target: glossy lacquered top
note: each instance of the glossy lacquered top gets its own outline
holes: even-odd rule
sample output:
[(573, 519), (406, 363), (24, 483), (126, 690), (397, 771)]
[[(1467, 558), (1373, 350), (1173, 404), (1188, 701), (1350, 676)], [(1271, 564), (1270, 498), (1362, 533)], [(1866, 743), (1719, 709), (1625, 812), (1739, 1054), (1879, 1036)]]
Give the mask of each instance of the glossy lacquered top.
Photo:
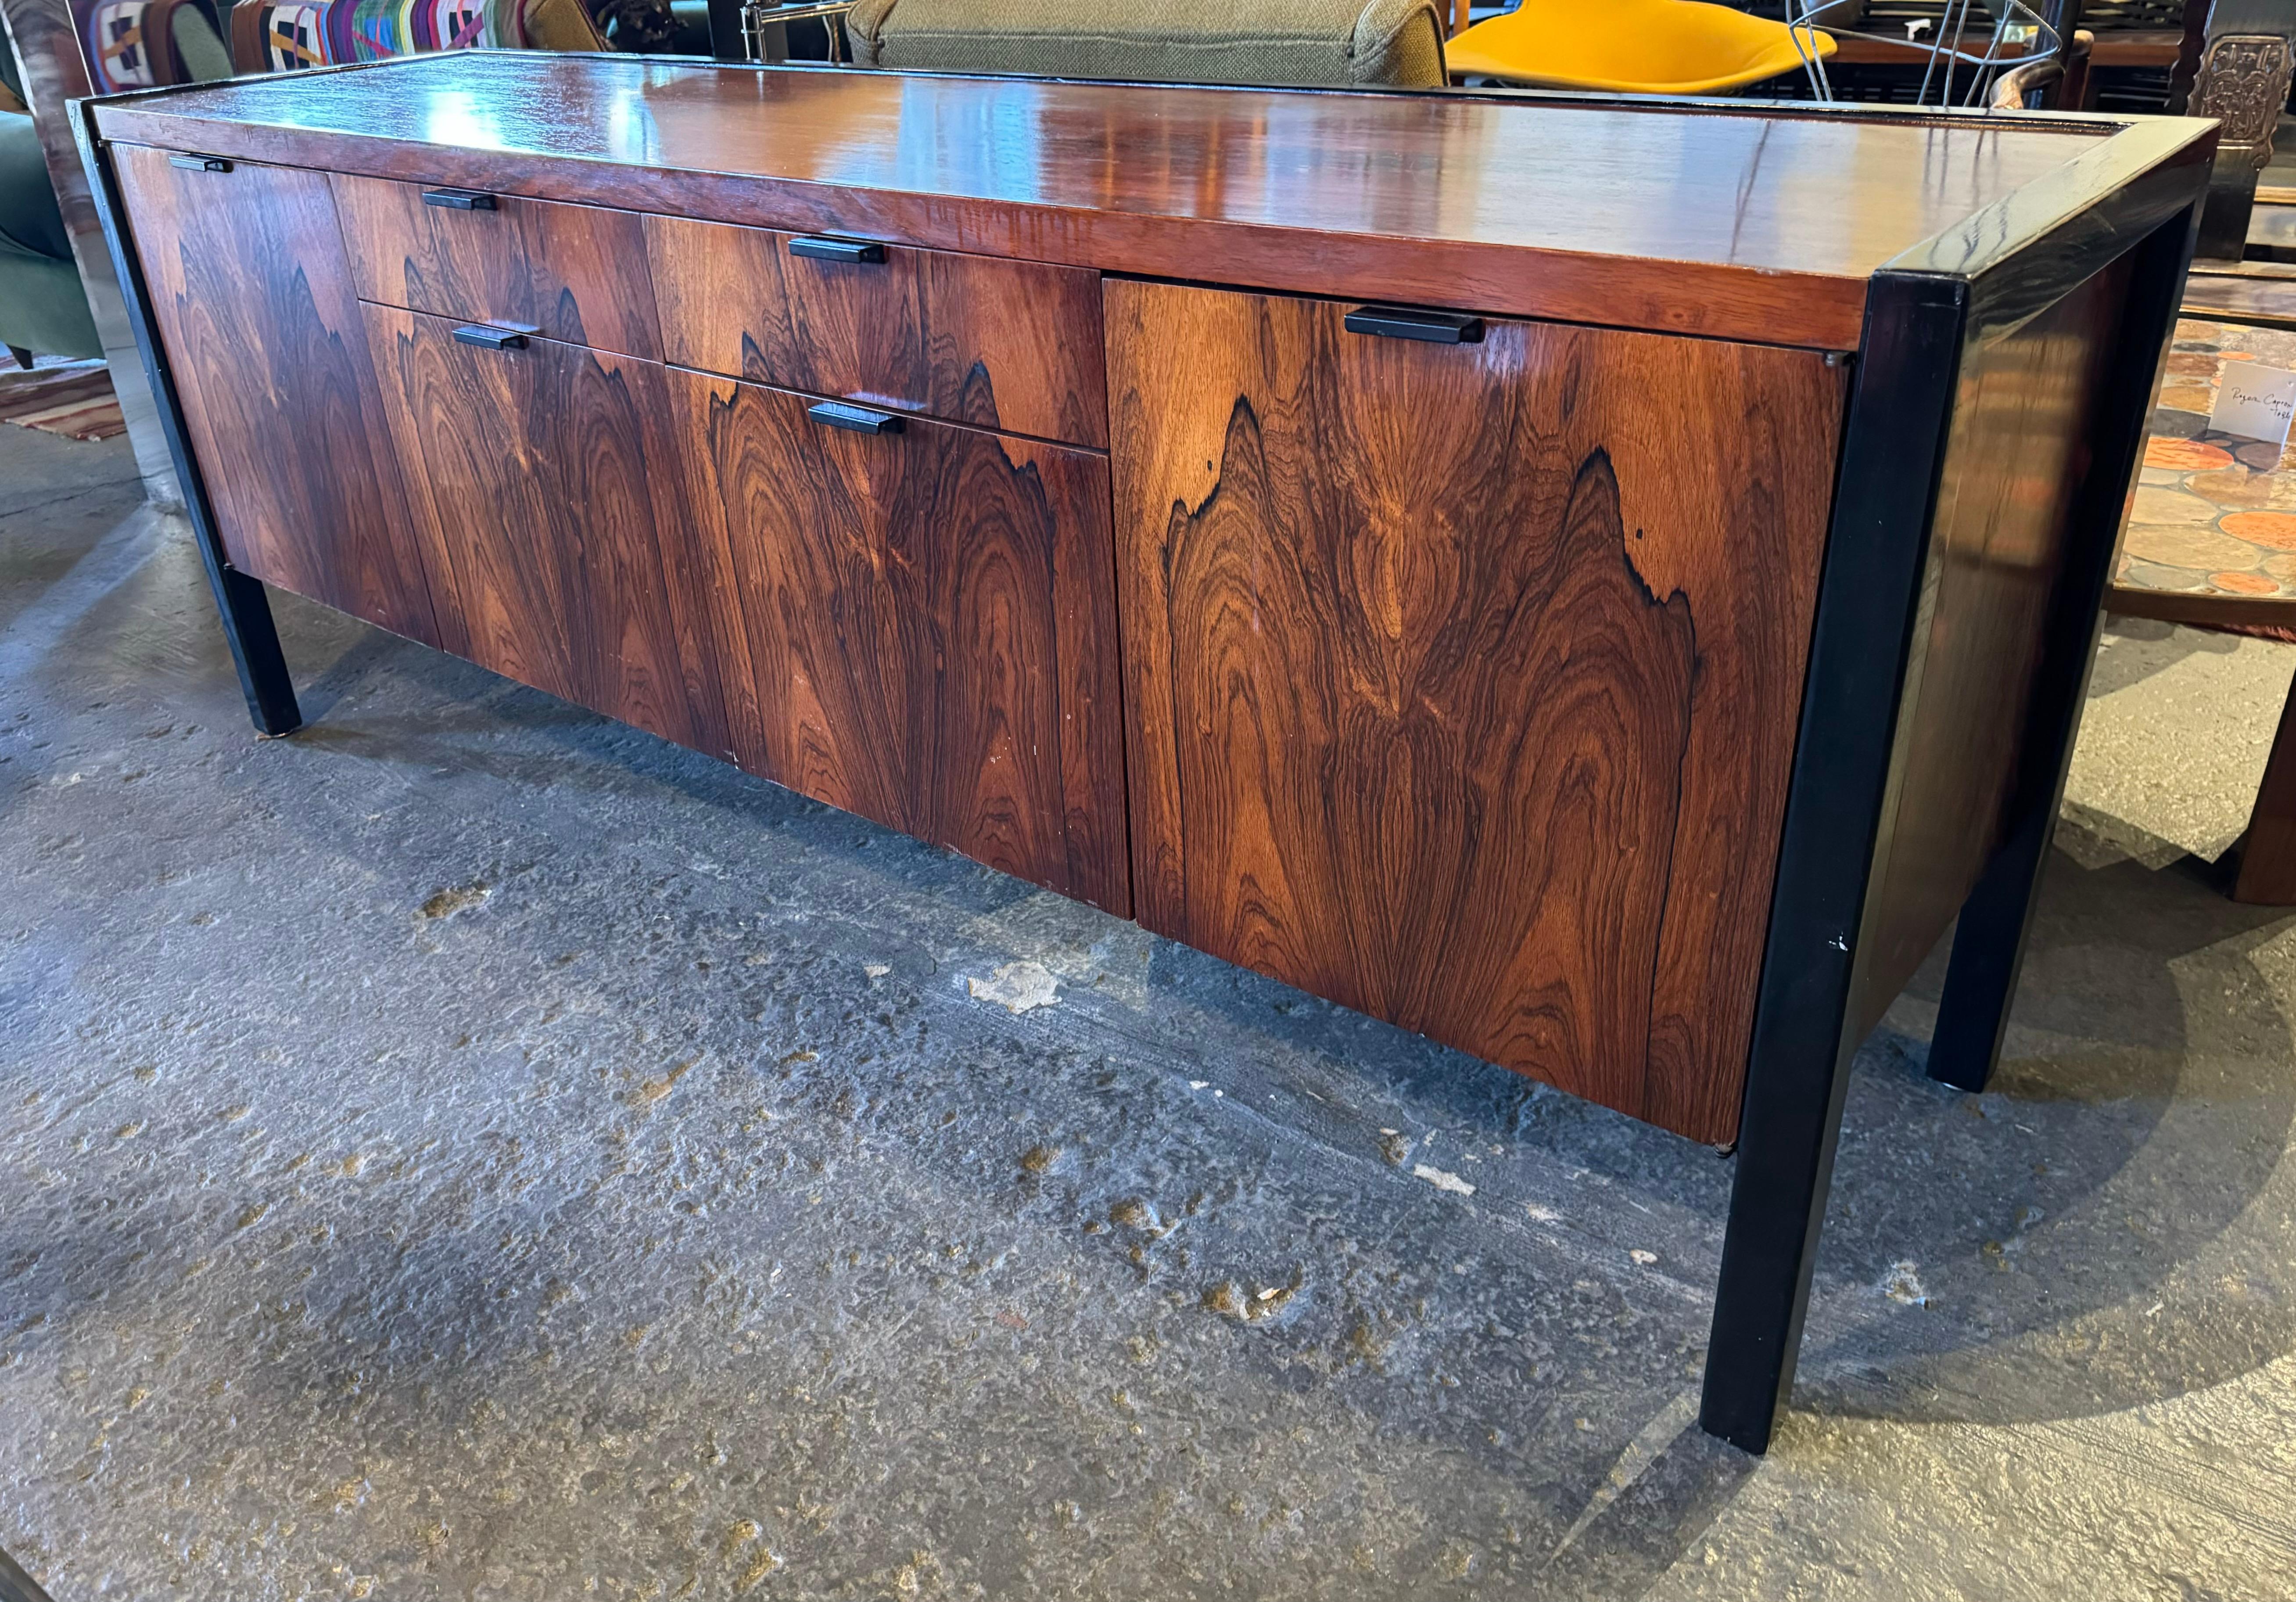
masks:
[(1866, 277), (1888, 261), (2054, 178), (2059, 190), (2114, 137), (2114, 123), (1792, 114), (1481, 96), (1146, 86), (806, 69), (773, 70), (602, 56), (457, 52), (354, 69), (254, 78), (113, 101), (97, 112), (104, 138), (758, 223), (872, 233), (918, 243), (1123, 270), (1353, 295), (1396, 280), (1398, 298), (1785, 342), (1854, 346)]

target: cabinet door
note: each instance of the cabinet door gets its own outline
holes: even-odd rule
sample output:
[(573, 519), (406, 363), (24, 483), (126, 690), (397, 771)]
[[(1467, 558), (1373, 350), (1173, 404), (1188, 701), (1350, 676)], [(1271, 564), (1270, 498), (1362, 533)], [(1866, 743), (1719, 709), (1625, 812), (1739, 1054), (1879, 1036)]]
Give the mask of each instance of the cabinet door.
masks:
[(381, 407), (325, 176), (236, 162), (219, 171), (172, 164), (165, 151), (121, 145), (114, 152), (125, 207), (193, 451), (199, 462), (229, 562), (252, 577), (312, 597), (425, 643), (438, 644), (425, 571), (410, 533), (402, 481)]
[(1733, 1139), (1828, 507), (1843, 389), (1819, 354), (1576, 327), (1491, 321), (1479, 342), (1443, 344), (1348, 331), (1346, 305), (1111, 280), (1106, 296), (1138, 916), (1153, 929), (1628, 1113), (1709, 1141)]
[(1099, 455), (912, 418), (896, 431), (861, 434), (816, 421), (808, 397), (672, 369), (698, 526), (713, 557), (726, 659), (726, 699), (738, 758), (748, 768), (805, 793), (1118, 913), (1128, 911), (1107, 467)]
[(367, 329), (400, 452), (414, 481), (412, 496), (439, 582), (439, 620), (443, 647), (502, 674), (713, 755), (726, 755), (711, 657), (696, 631), (707, 626), (692, 580), (675, 440), (663, 427), (669, 398), (660, 366), (534, 337), (497, 348), (457, 340), (452, 321), (368, 305)]

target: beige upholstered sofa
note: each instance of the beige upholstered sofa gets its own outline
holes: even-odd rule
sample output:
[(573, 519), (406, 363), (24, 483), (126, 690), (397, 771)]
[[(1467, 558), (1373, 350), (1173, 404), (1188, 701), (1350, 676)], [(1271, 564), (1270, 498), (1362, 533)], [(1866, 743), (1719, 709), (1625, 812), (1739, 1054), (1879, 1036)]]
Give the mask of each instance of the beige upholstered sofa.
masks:
[(1105, 0), (1086, 8), (1046, 0), (858, 0), (845, 22), (856, 63), (889, 69), (999, 72), (1054, 77), (1221, 84), (1439, 88), (1446, 84), (1442, 27), (1431, 0)]

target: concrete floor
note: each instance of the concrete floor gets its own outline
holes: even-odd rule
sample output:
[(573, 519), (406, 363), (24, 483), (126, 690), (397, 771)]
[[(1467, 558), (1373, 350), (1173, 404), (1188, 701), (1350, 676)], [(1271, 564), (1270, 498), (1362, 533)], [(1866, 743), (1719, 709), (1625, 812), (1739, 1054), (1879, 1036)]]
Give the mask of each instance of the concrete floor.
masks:
[(280, 614), (311, 727), (288, 741), (252, 739), (184, 530), (137, 508), (127, 452), (0, 428), (0, 1541), (64, 1602), (87, 1598), (2275, 1598), (2296, 1597), (2295, 917), (2227, 903), (2208, 858), (2238, 832), (2296, 649), (2138, 625), (2111, 637), (1998, 1088), (1966, 1098), (1920, 1072), (1937, 974), (1922, 978), (1859, 1060), (1795, 1409), (1759, 1463), (1693, 1425), (1730, 1162), (1531, 1085), (289, 598)]

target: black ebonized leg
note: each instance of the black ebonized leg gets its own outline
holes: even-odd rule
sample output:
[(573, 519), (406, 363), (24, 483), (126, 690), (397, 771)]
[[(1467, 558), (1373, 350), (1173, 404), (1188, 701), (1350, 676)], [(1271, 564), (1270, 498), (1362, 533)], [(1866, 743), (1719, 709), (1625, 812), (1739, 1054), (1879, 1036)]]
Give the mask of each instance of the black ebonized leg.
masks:
[[(1931, 1079), (1972, 1092), (1984, 1090), (1997, 1064), (2083, 710), (2128, 490), (2141, 456), (2159, 372), (2144, 363), (2123, 361), (2108, 374), (2090, 429), (2088, 446), (2096, 463), (2129, 463), (2128, 473), (2090, 473), (2070, 518), (2074, 542), (2054, 605), (2032, 695), (2011, 833), (1964, 902), (1956, 931), (1927, 1068)], [(2164, 349), (2181, 299), (2185, 259), (2184, 223), (2165, 225), (2134, 251), (2121, 350), (2151, 351)]]
[(201, 473), (184, 432), (180, 403), (151, 313), (146, 282), (121, 224), (116, 180), (108, 153), (93, 137), (92, 111), (86, 103), (76, 103), (73, 130), (147, 374), (198, 546), (252, 720), (264, 735), (284, 735), (300, 726), (301, 718), (263, 584), (231, 566), (218, 535)]
[(2038, 883), (2054, 833), (2054, 807), (2046, 814), (2036, 808), (1998, 851), (1964, 904), (1953, 939), (1948, 974), (1928, 1061), (1929, 1077), (1964, 1090), (1983, 1091), (1997, 1060), (2021, 969)]
[(1855, 1041), (1846, 1038), (1856, 1001), (1856, 953), (1896, 737), (1896, 711), (1915, 628), (1931, 514), (1966, 325), (1966, 286), (1955, 281), (1878, 275), (1873, 283), (1816, 623), (1750, 1056), (1731, 1207), (1708, 1351), (1702, 1425), (1750, 1452), (1767, 1450), (1776, 1411), (1790, 1390)]
[(51, 1602), (48, 1594), (4, 1551), (0, 1551), (0, 1602)]
[(264, 585), (243, 573), (216, 562), (210, 555), (206, 564), (223, 626), (253, 723), (266, 735), (283, 735), (300, 727), (302, 718), (277, 635)]
[(1751, 1453), (1767, 1451), (1776, 1415), (1790, 1394), (1848, 1083), (1849, 1051), (1829, 1045), (1839, 1035), (1840, 1010), (1815, 993), (1807, 1014), (1779, 1030), (1800, 1039), (1777, 1042), (1759, 1069), (1764, 1083), (1759, 1111), (1750, 1104), (1743, 1123), (1704, 1376), (1701, 1424), (1708, 1431)]
[[(1735, 1177), (1708, 1354), (1701, 1420), (1705, 1429), (1750, 1451), (1764, 1451), (1792, 1387), (1852, 1059), (1863, 1025), (1888, 999), (1860, 995), (1857, 954), (1914, 637), (1950, 403), (1968, 329), (1968, 305), (1948, 283), (1883, 271), (1874, 276), (1817, 617), (1750, 1059)], [(1939, 1031), (1942, 1044), (1975, 1034), (1990, 1068), (2077, 723), (2120, 515), (2139, 458), (2158, 359), (2116, 366), (2103, 386), (2074, 528), (2089, 536), (2052, 620), (2032, 714), (2044, 737), (2030, 741), (2012, 816), (2023, 820), (1970, 897), (1967, 956), (1957, 946)], [(2122, 350), (2163, 352), (2183, 283), (2196, 207), (2157, 226), (2136, 246)]]

